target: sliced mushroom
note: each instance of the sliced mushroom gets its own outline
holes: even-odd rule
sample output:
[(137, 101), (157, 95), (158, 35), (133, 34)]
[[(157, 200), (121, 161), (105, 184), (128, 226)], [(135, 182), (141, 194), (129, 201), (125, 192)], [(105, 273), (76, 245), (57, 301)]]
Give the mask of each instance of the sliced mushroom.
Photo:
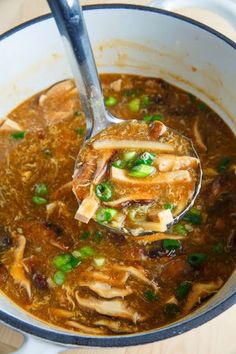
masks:
[(200, 304), (203, 299), (211, 295), (211, 294), (216, 292), (223, 284), (223, 280), (219, 278), (214, 281), (213, 281), (206, 283), (197, 283), (193, 284), (192, 288), (187, 298), (186, 303), (183, 309), (183, 313), (186, 314), (190, 312), (195, 306), (195, 305)]
[[(147, 244), (155, 242), (166, 239), (180, 240), (185, 238), (186, 240), (186, 236), (177, 235), (165, 233), (157, 233), (155, 234), (143, 236), (137, 236), (133, 237), (132, 235), (132, 240), (133, 240), (141, 244)], [(130, 238), (131, 240), (131, 237)]]
[(121, 204), (124, 204), (135, 201), (146, 201), (151, 200), (155, 198), (156, 200), (156, 193), (151, 193), (151, 192), (147, 194), (131, 194), (109, 202), (104, 202), (105, 205), (112, 207), (118, 207), (123, 205)]
[(127, 325), (126, 323), (118, 321), (119, 320), (114, 320), (104, 318), (100, 319), (93, 323), (97, 326), (102, 326), (106, 327), (113, 332), (118, 333), (133, 333), (138, 331), (138, 329), (136, 326), (132, 325)]
[(60, 308), (50, 308), (49, 310), (50, 314), (54, 317), (64, 318), (67, 319), (76, 318), (81, 313), (78, 311), (70, 311)]
[(67, 321), (64, 323), (68, 326), (78, 329), (82, 332), (88, 334), (96, 334), (100, 335), (108, 333), (103, 329), (98, 328), (94, 327), (87, 326), (76, 321), (73, 321), (69, 320), (71, 321)]
[(54, 85), (39, 97), (39, 105), (43, 111), (44, 116), (49, 124), (52, 123), (54, 124), (57, 121), (61, 121), (73, 115), (76, 110), (78, 110), (79, 102), (75, 99), (77, 94), (75, 86), (73, 80), (65, 80)]
[(201, 150), (206, 152), (207, 151), (207, 147), (203, 141), (203, 139), (199, 130), (199, 121), (200, 120), (196, 119), (193, 126), (193, 132), (195, 139), (196, 143)]
[(52, 202), (48, 204), (47, 204), (46, 208), (47, 218), (48, 219), (51, 217), (54, 212), (58, 213), (58, 217), (63, 216), (67, 218), (70, 218), (71, 216), (71, 214), (68, 209), (64, 202), (63, 202), (59, 200)]
[(83, 298), (79, 296), (78, 292), (77, 291), (75, 295), (78, 305), (83, 307), (91, 311), (94, 311), (103, 315), (115, 317), (122, 318), (133, 321), (135, 324), (137, 320), (138, 321), (141, 321), (145, 319), (142, 315), (138, 314), (135, 309), (129, 308), (128, 309), (126, 302), (123, 300), (100, 300), (93, 297)]
[(89, 194), (90, 186), (93, 180), (94, 175), (97, 167), (97, 157), (92, 155), (93, 154), (88, 154), (85, 160), (78, 170), (76, 170), (73, 177), (74, 179), (72, 183), (73, 189), (73, 191), (77, 198), (81, 200), (85, 198)]
[(102, 157), (97, 160), (97, 166), (95, 174), (93, 179), (93, 183), (96, 184), (100, 182), (106, 171), (107, 167), (107, 165), (112, 156), (114, 152), (114, 150), (107, 150), (103, 152)]
[(156, 284), (146, 277), (144, 270), (141, 267), (137, 268), (132, 266), (128, 266), (116, 264), (112, 265), (111, 264), (110, 269), (113, 271), (121, 271), (126, 272), (130, 277), (130, 275), (139, 280), (151, 286), (157, 291), (159, 291), (159, 287)]
[(182, 183), (189, 182), (191, 181), (191, 177), (188, 171), (184, 170), (175, 171), (169, 172), (160, 172), (154, 176), (142, 178), (138, 179), (138, 178), (129, 177), (123, 169), (115, 168), (117, 167), (112, 166), (111, 169), (111, 179), (120, 183), (124, 183), (136, 185), (144, 185), (142, 184), (149, 185), (163, 184), (174, 183)]
[(89, 279), (91, 279), (95, 281), (107, 283), (108, 285), (118, 287), (124, 287), (125, 284), (129, 276), (129, 273), (123, 270), (121, 271), (119, 270), (117, 274), (113, 274), (115, 273), (110, 271), (113, 269), (109, 269), (108, 268), (107, 273), (95, 271), (93, 272), (83, 272), (82, 277), (82, 279), (86, 281)]
[(122, 297), (122, 298), (132, 293), (132, 290), (129, 288), (121, 288), (113, 287), (109, 284), (102, 282), (85, 280), (83, 281), (79, 281), (79, 286), (86, 287), (87, 287), (101, 297), (109, 299), (117, 297)]
[(20, 285), (20, 287), (26, 288), (25, 289), (30, 299), (31, 297), (31, 285), (29, 280), (26, 276), (24, 268), (23, 261), (24, 254), (26, 243), (26, 238), (22, 235), (17, 235), (17, 239), (18, 245), (16, 249), (15, 249), (13, 262), (10, 268), (10, 274), (16, 283)]
[(149, 130), (149, 134), (152, 139), (156, 139), (157, 140), (160, 136), (164, 135), (167, 130), (167, 128), (162, 122), (158, 121), (155, 121), (150, 125)]
[(110, 149), (108, 150), (115, 149), (113, 150), (128, 149), (139, 149), (151, 151), (168, 152), (173, 152), (175, 148), (171, 145), (166, 143), (162, 143), (154, 141), (132, 140), (102, 140), (98, 140), (93, 143), (94, 150), (105, 150)]

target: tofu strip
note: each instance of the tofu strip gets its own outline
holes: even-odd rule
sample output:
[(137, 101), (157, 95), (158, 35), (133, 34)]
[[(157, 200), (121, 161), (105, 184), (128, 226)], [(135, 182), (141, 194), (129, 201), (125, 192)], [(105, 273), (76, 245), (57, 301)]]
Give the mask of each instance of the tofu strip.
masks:
[(167, 154), (159, 154), (154, 160), (153, 165), (158, 168), (159, 171), (164, 172), (183, 170), (187, 168), (191, 168), (196, 169), (199, 163), (199, 161), (197, 158), (189, 156), (179, 156)]
[(101, 141), (95, 141), (93, 144), (93, 148), (96, 150), (105, 150), (110, 149), (108, 150), (114, 149), (118, 150), (119, 149), (139, 149), (151, 151), (170, 152), (174, 152), (174, 147), (171, 145), (166, 143), (162, 143), (154, 141), (131, 140), (103, 140)]

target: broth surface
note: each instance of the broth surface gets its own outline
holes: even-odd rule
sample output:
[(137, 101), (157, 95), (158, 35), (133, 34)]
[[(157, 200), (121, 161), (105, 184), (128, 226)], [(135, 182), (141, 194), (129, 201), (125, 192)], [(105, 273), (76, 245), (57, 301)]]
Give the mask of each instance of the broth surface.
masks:
[[(103, 90), (107, 106), (114, 115), (126, 119), (134, 118), (151, 122), (157, 120), (191, 138), (199, 155), (204, 172), (202, 189), (193, 209), (182, 221), (157, 239), (113, 234), (92, 221), (86, 225), (74, 219), (78, 204), (72, 192), (72, 176), (77, 155), (85, 135), (85, 123), (74, 83), (70, 80), (57, 84), (23, 103), (8, 115), (8, 119), (1, 125), (0, 158), (0, 289), (21, 307), (33, 315), (53, 324), (83, 333), (111, 335), (143, 331), (164, 325), (184, 316), (219, 289), (234, 271), (236, 262), (236, 138), (220, 117), (196, 97), (173, 86), (160, 79), (126, 75), (101, 75)], [(170, 240), (169, 234), (176, 236)]]

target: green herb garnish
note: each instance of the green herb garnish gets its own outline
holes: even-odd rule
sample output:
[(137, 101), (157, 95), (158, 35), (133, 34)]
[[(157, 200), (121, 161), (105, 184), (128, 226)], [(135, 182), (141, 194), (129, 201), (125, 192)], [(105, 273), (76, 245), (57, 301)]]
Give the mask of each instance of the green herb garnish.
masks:
[(35, 186), (35, 194), (39, 196), (43, 196), (48, 195), (48, 189), (46, 185), (47, 184), (41, 183), (37, 184)]
[(153, 302), (158, 299), (158, 298), (154, 291), (150, 290), (148, 290), (144, 292), (144, 295), (145, 299), (149, 302)]
[(187, 281), (185, 281), (180, 284), (180, 285), (177, 289), (175, 295), (177, 299), (177, 300), (181, 301), (182, 300), (187, 296), (190, 291), (192, 287), (192, 283)]
[(188, 263), (194, 267), (197, 267), (201, 265), (205, 262), (206, 262), (207, 258), (207, 255), (204, 253), (200, 253), (201, 252), (197, 253), (194, 253), (190, 254), (187, 258)]
[(116, 214), (117, 214), (117, 210), (116, 209), (101, 207), (103, 208), (98, 209), (98, 211), (96, 213), (96, 221), (102, 223), (111, 221)]
[(164, 116), (161, 114), (156, 114), (154, 115), (147, 115), (143, 117), (144, 122), (149, 123), (150, 123), (154, 121), (160, 121), (164, 120)]
[(129, 170), (128, 175), (129, 175), (136, 178), (143, 178), (149, 176), (154, 173), (155, 173), (156, 170), (155, 167), (143, 164), (141, 164), (133, 167)]
[(105, 101), (106, 106), (111, 107), (116, 105), (118, 101), (115, 97), (111, 96), (110, 96), (106, 98)]
[(32, 202), (38, 205), (43, 205), (48, 203), (47, 199), (44, 198), (39, 196), (33, 196), (32, 198)]
[(137, 112), (139, 111), (141, 102), (139, 98), (135, 98), (131, 100), (128, 105), (130, 111), (133, 112)]
[(178, 240), (170, 239), (167, 239), (163, 240), (162, 244), (164, 249), (170, 251), (179, 249), (181, 246), (181, 242)]
[(112, 197), (112, 187), (110, 183), (108, 182), (103, 182), (103, 183), (96, 185), (95, 190), (96, 195), (100, 200), (105, 201), (109, 201)]
[(24, 138), (26, 134), (26, 131), (21, 131), (13, 133), (10, 135), (12, 139), (16, 140), (20, 140)]

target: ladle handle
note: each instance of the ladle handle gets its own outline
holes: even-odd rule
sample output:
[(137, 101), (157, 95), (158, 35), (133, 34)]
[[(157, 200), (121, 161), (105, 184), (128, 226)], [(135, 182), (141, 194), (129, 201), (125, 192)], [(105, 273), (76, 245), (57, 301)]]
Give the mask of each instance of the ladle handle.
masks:
[(64, 41), (65, 47), (77, 87), (79, 91), (81, 104), (85, 114), (87, 127), (87, 138), (88, 138), (106, 127), (106, 111), (105, 107), (100, 83), (94, 58), (81, 6), (79, 0), (47, 0), (57, 24), (60, 33)]

